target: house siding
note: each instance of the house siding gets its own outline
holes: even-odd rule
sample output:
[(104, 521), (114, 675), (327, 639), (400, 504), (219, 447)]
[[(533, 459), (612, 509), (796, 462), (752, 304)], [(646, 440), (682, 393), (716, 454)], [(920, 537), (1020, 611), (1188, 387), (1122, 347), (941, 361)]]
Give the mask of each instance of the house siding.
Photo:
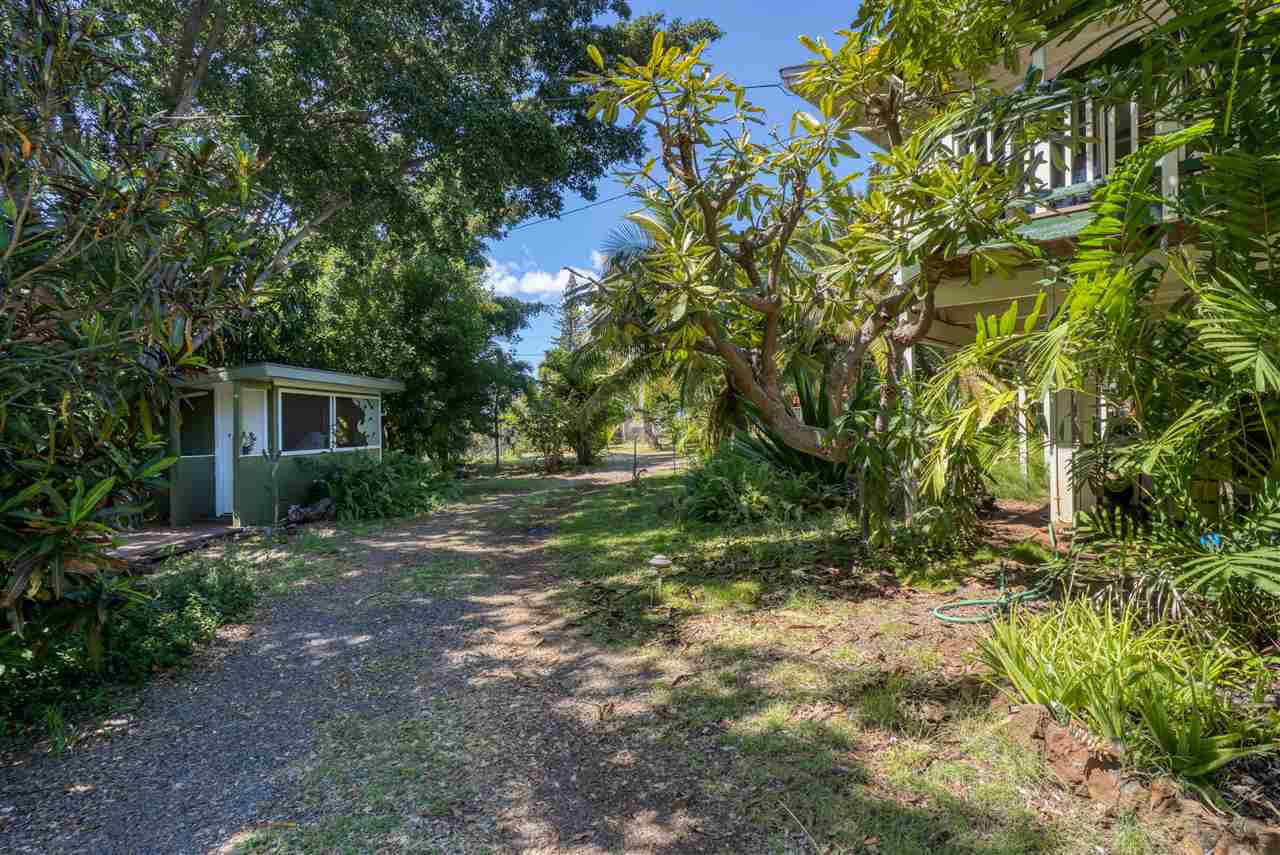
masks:
[[(236, 500), (237, 514), (241, 525), (270, 525), (273, 519), (271, 473), (271, 463), (262, 456), (240, 458), (236, 474)], [(349, 459), (358, 455), (380, 455), (379, 449), (343, 452), (318, 452), (314, 454), (284, 456), (280, 458), (276, 476), (279, 494), (279, 512), (282, 517), (290, 505), (309, 503), (312, 499), (313, 474), (304, 461), (314, 461), (321, 458)]]
[(180, 458), (170, 470), (171, 489), (169, 496), (169, 508), (174, 524), (181, 525), (197, 520), (212, 519), (215, 515), (214, 457), (198, 457)]
[[(258, 365), (218, 373), (210, 384), (188, 384), (192, 389), (211, 388), (220, 383), (229, 383), (233, 391), (230, 423), (225, 427), (231, 435), (232, 492), (231, 507), (235, 525), (272, 525), (293, 505), (311, 502), (314, 474), (306, 462), (325, 455), (337, 455), (339, 460), (361, 455), (381, 456), (381, 448), (357, 449), (279, 455), (273, 490), (273, 463), (262, 451), (277, 455), (280, 447), (279, 393), (293, 391), (343, 395), (377, 399), (381, 412), (381, 387), (402, 386), (391, 381), (351, 376), (352, 384), (338, 382), (343, 375), (277, 366)], [(214, 435), (214, 425), (202, 423), (211, 419), (179, 409), (177, 400), (172, 403), (168, 420), (170, 453), (180, 456), (169, 472), (170, 488), (165, 495), (157, 495), (152, 511), (162, 511), (175, 526), (216, 517), (216, 459), (213, 454), (181, 457), (192, 450), (182, 448), (184, 436), (198, 444)], [(265, 393), (266, 421), (263, 425), (246, 402), (246, 393), (252, 389)], [(250, 453), (242, 454), (246, 427), (252, 430), (257, 439)], [(288, 371), (301, 375), (300, 379), (276, 380), (271, 372)], [(263, 376), (227, 376), (237, 371), (259, 371)]]

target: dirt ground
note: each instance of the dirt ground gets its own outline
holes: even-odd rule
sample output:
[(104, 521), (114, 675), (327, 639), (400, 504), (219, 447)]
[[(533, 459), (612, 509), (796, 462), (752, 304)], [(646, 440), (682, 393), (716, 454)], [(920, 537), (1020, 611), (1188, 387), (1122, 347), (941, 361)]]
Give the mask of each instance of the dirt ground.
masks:
[[(566, 474), (486, 493), (422, 520), (357, 533), (315, 530), (293, 548), (282, 595), (269, 598), (251, 625), (228, 628), (192, 671), (156, 681), (61, 758), (43, 751), (0, 760), (0, 851), (18, 853), (457, 852), (599, 853), (912, 851), (928, 840), (938, 852), (977, 853), (1060, 851), (1047, 824), (1065, 812), (1027, 771), (990, 783), (992, 771), (964, 755), (975, 728), (963, 717), (985, 712), (990, 697), (971, 659), (977, 629), (932, 621), (931, 607), (947, 598), (990, 592), (978, 579), (947, 596), (902, 588), (891, 579), (861, 579), (844, 612), (796, 600), (755, 611), (708, 612), (674, 625), (658, 644), (606, 645), (592, 639), (563, 599), (573, 559), (547, 549), (549, 533), (591, 493), (632, 478), (630, 455), (614, 457), (603, 471)], [(854, 845), (829, 848), (812, 837), (819, 821), (834, 828)], [(641, 461), (652, 473), (672, 464), (657, 454)], [(791, 699), (781, 707), (770, 692), (785, 682)], [(996, 843), (962, 843), (976, 828)]]
[[(3, 758), (0, 765), (0, 852), (183, 853), (232, 851), (260, 829), (291, 828), (343, 807), (344, 794), (324, 794), (317, 803), (306, 790), (306, 765), (322, 761), (335, 724), (369, 733), (419, 722), (467, 741), (502, 740), (501, 770), (459, 772), (452, 757), (441, 758), (442, 772), (457, 772), (457, 803), (425, 808), (417, 826), (423, 851), (473, 851), (469, 838), (495, 839), (504, 848), (526, 852), (699, 851), (707, 833), (732, 824), (710, 804), (696, 804), (662, 772), (687, 764), (686, 750), (658, 749), (620, 722), (654, 714), (639, 697), (657, 676), (641, 657), (613, 654), (577, 637), (548, 597), (555, 580), (539, 549), (545, 535), (495, 524), (511, 513), (513, 496), (498, 494), (478, 503), (353, 540), (342, 548), (362, 553), (354, 569), (268, 605), (251, 626), (231, 628), (194, 672), (149, 685), (136, 709), (103, 721), (96, 738), (59, 758), (46, 754)], [(477, 557), (485, 576), (462, 597), (401, 594), (392, 584), (403, 569)], [(548, 485), (587, 490), (631, 479), (631, 459), (616, 456), (606, 470), (546, 478)], [(653, 454), (642, 462), (653, 472), (672, 464)], [(361, 757), (335, 761), (360, 774)], [(489, 814), (467, 831), (481, 805)], [(352, 779), (354, 791), (372, 785)]]

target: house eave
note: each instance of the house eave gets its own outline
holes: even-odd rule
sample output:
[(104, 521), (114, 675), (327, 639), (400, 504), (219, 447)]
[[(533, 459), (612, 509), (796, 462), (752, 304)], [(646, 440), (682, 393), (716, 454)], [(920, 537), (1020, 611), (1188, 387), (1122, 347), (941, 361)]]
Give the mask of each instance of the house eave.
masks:
[(260, 362), (229, 368), (211, 368), (202, 376), (187, 382), (182, 385), (197, 387), (232, 381), (261, 381), (275, 385), (336, 391), (353, 391), (365, 393), (392, 393), (404, 391), (405, 387), (403, 381), (326, 370), (306, 368), (269, 362)]

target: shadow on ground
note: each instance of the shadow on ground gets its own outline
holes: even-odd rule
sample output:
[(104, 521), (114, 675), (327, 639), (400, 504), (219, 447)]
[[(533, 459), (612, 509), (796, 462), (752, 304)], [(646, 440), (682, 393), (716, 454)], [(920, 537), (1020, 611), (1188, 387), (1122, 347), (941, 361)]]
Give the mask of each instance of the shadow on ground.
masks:
[[(762, 852), (1001, 853), (1051, 851), (1056, 833), (1032, 813), (986, 795), (976, 766), (968, 797), (958, 797), (952, 780), (919, 786), (932, 761), (911, 751), (943, 736), (948, 720), (986, 705), (987, 694), (968, 674), (923, 673), (909, 629), (883, 629), (895, 642), (863, 651), (820, 618), (778, 641), (713, 632), (717, 609), (645, 611), (652, 579), (594, 573), (572, 527), (584, 501), (615, 517), (610, 547), (629, 567), (628, 537), (638, 560), (665, 539), (661, 490), (601, 489), (601, 478), (565, 476), (487, 485), (466, 503), (432, 518), (357, 534), (314, 532), (288, 553), (291, 568), (257, 622), (220, 647), (202, 668), (147, 688), (138, 711), (68, 755), (8, 758), (0, 787), (0, 840), (7, 852), (150, 852)], [(791, 576), (794, 554), (785, 573), (750, 595), (728, 593), (723, 606), (737, 614), (802, 600), (828, 579)], [(630, 631), (593, 639), (609, 623), (565, 612), (565, 605), (596, 608), (591, 578), (613, 585)], [(717, 573), (730, 589), (748, 562), (729, 551)], [(884, 592), (859, 579), (847, 596), (854, 604)], [(564, 549), (547, 549), (550, 530), (564, 536)], [(818, 547), (811, 563), (816, 575), (829, 555)], [(805, 654), (810, 636), (826, 646)], [(639, 503), (652, 516), (630, 518)]]

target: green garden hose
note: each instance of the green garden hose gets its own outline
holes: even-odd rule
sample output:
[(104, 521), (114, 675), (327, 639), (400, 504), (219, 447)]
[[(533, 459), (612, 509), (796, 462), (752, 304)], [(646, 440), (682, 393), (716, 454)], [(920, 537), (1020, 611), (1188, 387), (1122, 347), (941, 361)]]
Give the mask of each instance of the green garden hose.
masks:
[[(1016, 593), (1007, 591), (1005, 581), (1005, 566), (1002, 561), (1000, 572), (1000, 592), (997, 598), (964, 600), (944, 604), (932, 610), (933, 616), (939, 620), (950, 623), (963, 624), (973, 624), (989, 622), (1002, 615), (1007, 615), (1017, 605), (1043, 598), (1047, 594), (1049, 585), (1047, 579), (1025, 591)], [(964, 616), (949, 614), (953, 610), (986, 606), (985, 610), (976, 615)]]

